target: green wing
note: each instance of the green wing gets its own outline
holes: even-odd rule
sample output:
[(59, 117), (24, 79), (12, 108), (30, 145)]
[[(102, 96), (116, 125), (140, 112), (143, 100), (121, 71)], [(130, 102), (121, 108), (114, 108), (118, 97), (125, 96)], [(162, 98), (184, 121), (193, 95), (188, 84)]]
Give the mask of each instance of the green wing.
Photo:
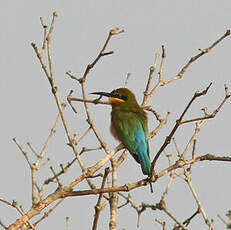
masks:
[(112, 113), (112, 125), (113, 125), (119, 139), (129, 151), (137, 162), (140, 163), (140, 160), (138, 156), (137, 147), (137, 142), (136, 135), (138, 128), (139, 128), (143, 129), (141, 130), (144, 134), (145, 143), (144, 144), (148, 155), (149, 157), (149, 152), (147, 138), (147, 123), (146, 116), (142, 117), (139, 116), (140, 114), (133, 112), (127, 111), (129, 112), (120, 111), (116, 111), (118, 112)]

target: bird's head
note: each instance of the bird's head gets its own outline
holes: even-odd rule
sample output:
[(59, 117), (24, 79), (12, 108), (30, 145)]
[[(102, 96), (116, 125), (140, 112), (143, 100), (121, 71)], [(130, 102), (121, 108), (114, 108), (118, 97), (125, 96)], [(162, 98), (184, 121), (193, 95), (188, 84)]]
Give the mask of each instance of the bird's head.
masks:
[(94, 92), (90, 94), (94, 94), (102, 96), (105, 96), (109, 98), (109, 103), (114, 107), (119, 106), (125, 103), (125, 104), (129, 104), (133, 103), (137, 104), (135, 96), (129, 89), (125, 88), (118, 88), (109, 93), (105, 92)]

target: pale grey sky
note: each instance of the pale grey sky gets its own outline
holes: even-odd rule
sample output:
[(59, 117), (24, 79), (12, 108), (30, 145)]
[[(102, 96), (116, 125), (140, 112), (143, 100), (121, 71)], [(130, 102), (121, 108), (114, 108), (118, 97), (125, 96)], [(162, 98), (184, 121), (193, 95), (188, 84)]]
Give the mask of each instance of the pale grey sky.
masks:
[[(107, 50), (114, 50), (114, 54), (101, 60), (88, 76), (88, 92), (99, 91), (108, 91), (123, 86), (125, 77), (128, 72), (132, 74), (128, 87), (134, 91), (139, 102), (141, 101), (150, 66), (153, 62), (155, 52), (161, 53), (161, 45), (165, 45), (167, 55), (163, 75), (163, 79), (168, 79), (178, 73), (182, 66), (194, 55), (198, 53), (198, 48), (206, 48), (229, 29), (231, 24), (231, 2), (227, 0), (209, 0), (199, 1), (171, 0), (123, 1), (119, 0), (83, 1), (78, 0), (60, 1), (35, 1), (23, 0), (19, 1), (5, 1), (1, 3), (0, 14), (1, 39), (0, 72), (0, 94), (2, 101), (1, 126), (0, 197), (10, 201), (15, 200), (27, 211), (31, 203), (31, 184), (29, 167), (11, 139), (16, 136), (25, 149), (28, 141), (39, 153), (51, 128), (57, 113), (57, 109), (47, 81), (31, 46), (31, 42), (41, 45), (43, 32), (38, 17), (42, 16), (47, 25), (51, 20), (53, 10), (57, 11), (58, 17), (52, 39), (52, 52), (54, 60), (54, 72), (57, 85), (64, 102), (70, 89), (74, 89), (74, 96), (81, 96), (79, 86), (64, 75), (69, 68), (76, 76), (81, 76), (87, 64), (94, 59), (102, 46), (110, 29), (118, 26), (126, 32), (112, 38)], [(168, 123), (150, 143), (152, 159), (173, 126), (175, 121), (196, 90), (203, 90), (211, 81), (213, 84), (207, 96), (196, 101), (187, 116), (189, 118), (201, 115), (200, 108), (207, 106), (209, 112), (216, 108), (224, 96), (224, 82), (231, 88), (230, 72), (231, 42), (229, 37), (211, 51), (193, 64), (185, 74), (183, 79), (161, 88), (153, 97), (150, 103), (163, 117), (167, 111), (171, 112)], [(223, 216), (231, 207), (230, 197), (231, 187), (229, 179), (230, 163), (217, 163), (203, 162), (196, 165), (193, 172), (193, 183), (204, 208), (209, 217), (214, 219), (215, 230), (226, 228), (217, 217), (217, 213)], [(52, 213), (50, 217), (39, 225), (37, 229), (65, 229), (65, 217), (70, 216), (70, 229), (91, 229), (97, 196), (68, 198)], [(197, 148), (197, 156), (209, 153), (219, 156), (230, 156), (230, 102), (228, 102), (216, 118), (204, 125), (198, 137)], [(184, 180), (177, 179), (172, 186), (167, 201), (168, 208), (182, 221), (190, 216), (196, 209), (196, 204)], [(46, 155), (51, 159), (50, 164), (58, 171), (59, 164), (71, 161), (73, 154), (67, 144), (67, 140), (61, 123)], [(109, 133), (110, 107), (90, 105), (91, 111), (96, 117), (95, 122), (105, 140), (112, 149), (117, 143)], [(141, 188), (131, 192), (132, 197), (137, 204), (143, 202), (154, 204), (158, 202), (168, 180), (167, 175), (154, 184), (154, 194), (150, 194), (149, 187)], [(119, 171), (118, 185), (136, 181), (143, 178), (140, 168), (129, 155)], [(81, 104), (76, 104), (79, 113), (75, 115), (68, 106), (65, 113), (72, 132), (80, 135), (86, 128), (84, 111)], [(157, 218), (168, 223), (168, 230), (174, 223), (161, 212), (148, 210), (141, 216), (140, 229), (162, 229), (153, 219)], [(118, 229), (136, 229), (137, 216), (134, 210), (127, 206), (118, 211)], [(182, 152), (196, 125), (189, 124), (180, 128), (176, 134), (176, 140)], [(19, 217), (15, 210), (0, 202), (0, 220), (7, 226)], [(60, 179), (64, 185), (81, 173), (77, 165)], [(102, 151), (97, 157), (90, 153), (83, 158), (86, 167), (92, 165), (104, 155)], [(103, 212), (99, 224), (99, 229), (108, 229), (108, 205)], [(188, 229), (206, 229), (202, 217), (196, 217)], [(80, 144), (79, 149), (84, 146), (94, 147), (98, 145), (93, 136), (89, 135), (84, 143)], [(39, 181), (41, 182), (52, 174), (48, 167), (41, 170)], [(164, 169), (167, 165), (167, 161), (163, 155), (158, 162), (157, 169)], [(168, 154), (177, 155), (172, 143), (167, 149)], [(155, 127), (158, 123), (150, 116), (150, 127)], [(88, 189), (84, 181), (77, 189)], [(53, 186), (49, 190), (50, 193), (57, 187)]]

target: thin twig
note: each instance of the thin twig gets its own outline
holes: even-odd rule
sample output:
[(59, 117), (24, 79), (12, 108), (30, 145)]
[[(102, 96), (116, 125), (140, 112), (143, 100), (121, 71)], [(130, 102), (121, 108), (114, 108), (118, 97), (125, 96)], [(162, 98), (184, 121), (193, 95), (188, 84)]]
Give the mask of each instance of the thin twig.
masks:
[(124, 88), (127, 88), (128, 84), (128, 81), (131, 76), (131, 73), (128, 73), (125, 80)]
[(29, 147), (32, 152), (32, 154), (33, 152), (36, 157), (37, 159), (39, 156), (35, 150), (29, 142), (27, 142), (28, 147)]
[(69, 96), (69, 100), (70, 102), (73, 101), (83, 102), (88, 103), (97, 104), (110, 105), (108, 101), (102, 101), (97, 99), (96, 101), (95, 99), (93, 100), (86, 99), (80, 98), (76, 98)]
[(157, 63), (159, 56), (158, 52), (157, 54), (156, 52), (153, 65), (150, 67), (149, 71), (149, 75), (148, 80), (146, 86), (146, 88), (144, 92), (144, 95), (143, 99), (142, 106), (145, 106), (146, 105), (148, 100), (150, 96), (148, 95), (150, 95), (149, 91), (150, 87), (154, 72), (155, 72), (157, 65)]
[(170, 79), (165, 82), (164, 84), (168, 84), (178, 79), (182, 78), (184, 74), (192, 63), (194, 62), (199, 58), (205, 54), (206, 54), (210, 51), (218, 44), (224, 39), (228, 36), (229, 36), (231, 32), (229, 31), (231, 30), (227, 30), (225, 34), (221, 36), (218, 40), (213, 43), (212, 44), (212, 45), (207, 48), (203, 49), (199, 49), (201, 52), (198, 54), (190, 58), (190, 59), (186, 64), (180, 71), (177, 75)]
[[(8, 205), (9, 206), (10, 206), (14, 207), (23, 217), (25, 214), (24, 210), (23, 210), (21, 205), (20, 205), (14, 200), (13, 199), (12, 203), (4, 199), (0, 198), (0, 202), (2, 202)], [(34, 225), (28, 220), (23, 223), (24, 225), (25, 223), (29, 225), (32, 229), (35, 229)], [(7, 229), (6, 227), (5, 229)]]
[(77, 112), (77, 110), (75, 108), (72, 104), (72, 96), (73, 90), (70, 90), (70, 91), (67, 97), (67, 100), (72, 109), (76, 114)]
[(41, 53), (40, 51), (41, 56), (43, 56), (43, 52), (44, 52), (46, 48), (46, 44), (47, 30), (47, 25), (44, 24), (43, 19), (44, 18), (40, 17), (40, 21), (44, 31), (43, 41), (42, 46)]
[(187, 226), (188, 226), (190, 222), (194, 217), (200, 213), (199, 209), (197, 209), (195, 213), (194, 213), (182, 223)]
[[(57, 178), (58, 177), (63, 174), (69, 169), (67, 168), (71, 168), (70, 167), (76, 160), (76, 156), (70, 163), (68, 162), (65, 167), (62, 167), (60, 171), (57, 173), (56, 174)], [(46, 185), (53, 181), (54, 181), (55, 177), (54, 175), (53, 177), (49, 178), (46, 180), (45, 180), (44, 184), (46, 184)]]
[(175, 138), (174, 137), (172, 138), (176, 151), (177, 151), (177, 155), (180, 156), (180, 151), (176, 142)]
[(63, 187), (62, 186), (62, 184), (61, 184), (57, 175), (52, 166), (50, 166), (50, 168), (58, 184), (59, 188)]
[(34, 166), (32, 162), (30, 161), (27, 153), (22, 147), (19, 142), (16, 138), (14, 138), (12, 139), (20, 150), (23, 155), (25, 158), (27, 162), (30, 167), (31, 168), (35, 167)]
[(202, 120), (198, 123), (196, 123), (196, 127), (194, 132), (192, 136), (186, 146), (184, 150), (180, 156), (181, 159), (183, 159), (188, 151), (190, 147), (193, 143), (196, 138), (197, 135), (200, 131), (201, 126), (205, 123), (206, 120)]
[(114, 53), (113, 51), (105, 52), (105, 51), (110, 40), (113, 35), (116, 35), (124, 32), (124, 30), (120, 30), (119, 28), (117, 28), (110, 30), (110, 31), (103, 47), (96, 58), (95, 59), (92, 63), (88, 65), (85, 71), (81, 80), (81, 81), (85, 82), (87, 76), (89, 72), (95, 65), (100, 59), (102, 56), (109, 55)]
[(159, 77), (159, 82), (163, 81), (162, 80), (163, 71), (163, 67), (166, 56), (165, 48), (163, 44), (162, 46), (162, 54), (161, 58), (160, 69), (158, 73)]
[(49, 216), (49, 213), (50, 215), (52, 211), (53, 212), (59, 205), (60, 204), (63, 202), (64, 198), (61, 199), (51, 208), (46, 212), (44, 212), (43, 216), (34, 223), (34, 227), (35, 226), (41, 222), (43, 220)]
[(208, 225), (210, 229), (214, 229), (212, 227), (212, 221), (210, 221), (205, 212), (200, 201), (196, 192), (192, 184), (191, 177), (191, 173), (185, 173), (186, 178), (185, 179), (187, 183), (188, 184), (194, 198), (198, 206), (199, 211), (202, 215), (204, 219), (206, 224)]
[(187, 230), (188, 228), (182, 223), (181, 222), (175, 215), (173, 215), (166, 207), (162, 209), (166, 214), (180, 226), (183, 230)]
[[(96, 205), (95, 208), (95, 214), (94, 218), (93, 225), (92, 229), (95, 230), (97, 229), (97, 226), (100, 212), (105, 208), (106, 204), (107, 203), (102, 203), (102, 200), (103, 194), (100, 194)], [(102, 179), (101, 189), (103, 189), (105, 185), (106, 179), (108, 175), (110, 170), (108, 169), (110, 168), (106, 168), (104, 172), (103, 181)]]
[(84, 133), (80, 136), (78, 140), (79, 142), (88, 134), (91, 129), (91, 127), (88, 127)]
[(70, 218), (68, 217), (65, 218), (66, 222), (66, 230), (70, 230), (70, 228), (69, 224)]
[(166, 222), (164, 221), (162, 222), (157, 219), (154, 220), (161, 225), (163, 230), (166, 230)]

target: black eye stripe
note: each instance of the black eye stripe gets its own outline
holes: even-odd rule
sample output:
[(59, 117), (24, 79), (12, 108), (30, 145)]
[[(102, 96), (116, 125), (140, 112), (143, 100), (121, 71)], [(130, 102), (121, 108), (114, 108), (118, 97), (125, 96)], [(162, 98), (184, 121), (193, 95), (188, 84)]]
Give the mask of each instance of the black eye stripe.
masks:
[(127, 97), (122, 95), (121, 98), (122, 99), (125, 101), (127, 100)]
[(114, 96), (113, 97), (121, 99), (125, 101), (127, 100), (127, 96), (121, 95), (116, 93), (112, 95)]

